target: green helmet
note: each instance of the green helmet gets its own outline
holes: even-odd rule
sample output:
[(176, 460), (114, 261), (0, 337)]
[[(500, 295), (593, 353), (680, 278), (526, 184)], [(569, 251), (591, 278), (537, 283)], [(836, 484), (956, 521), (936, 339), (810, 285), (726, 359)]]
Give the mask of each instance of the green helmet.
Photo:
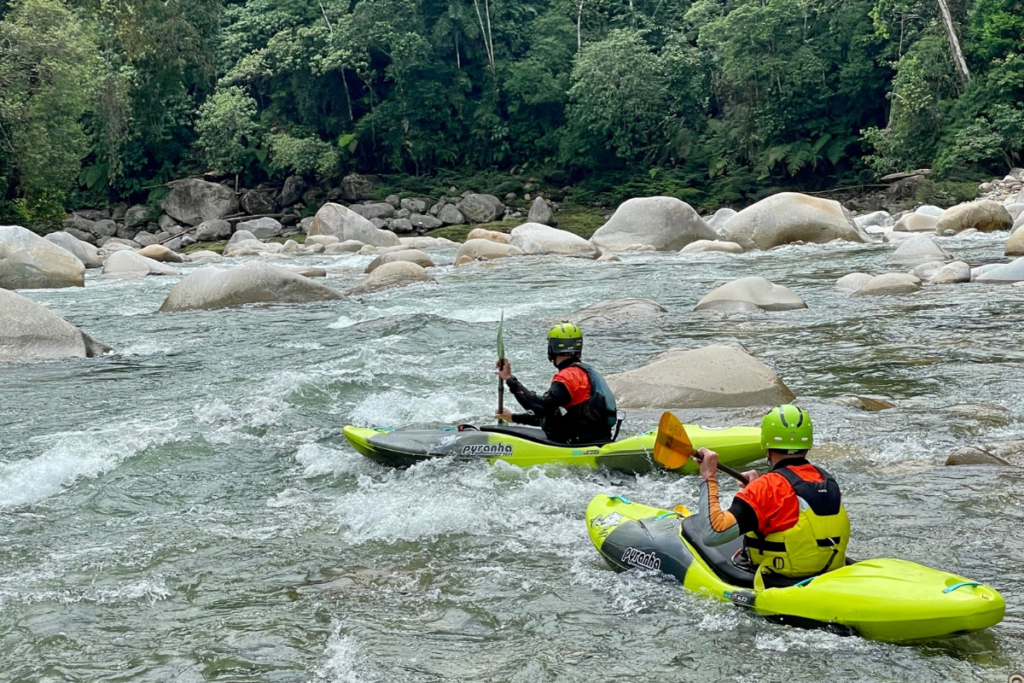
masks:
[(761, 445), (764, 450), (788, 452), (810, 449), (813, 444), (813, 428), (811, 419), (807, 411), (792, 404), (785, 404), (773, 408), (763, 417), (761, 427)]
[(547, 336), (548, 342), (548, 357), (551, 361), (558, 355), (581, 355), (583, 346), (583, 337), (582, 332), (578, 326), (564, 320), (550, 329)]

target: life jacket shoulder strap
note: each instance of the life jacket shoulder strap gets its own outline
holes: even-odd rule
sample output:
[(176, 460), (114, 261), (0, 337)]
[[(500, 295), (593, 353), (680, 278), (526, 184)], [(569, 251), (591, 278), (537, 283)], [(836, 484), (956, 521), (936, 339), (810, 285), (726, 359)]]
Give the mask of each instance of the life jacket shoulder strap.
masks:
[(802, 478), (788, 466), (783, 466), (772, 471), (779, 474), (790, 484), (796, 495), (805, 501), (816, 515), (827, 516), (838, 514), (841, 503), (841, 494), (838, 484), (832, 475), (823, 469), (812, 465), (822, 478), (822, 482), (811, 482)]

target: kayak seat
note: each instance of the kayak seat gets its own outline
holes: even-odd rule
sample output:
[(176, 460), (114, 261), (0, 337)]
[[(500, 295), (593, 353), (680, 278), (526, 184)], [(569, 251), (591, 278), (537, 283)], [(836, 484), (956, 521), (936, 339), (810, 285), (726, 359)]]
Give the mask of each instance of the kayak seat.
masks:
[[(743, 547), (743, 535), (720, 546), (708, 546), (703, 543), (700, 528), (699, 516), (695, 514), (683, 519), (681, 526), (681, 532), (686, 541), (697, 550), (719, 578), (735, 586), (753, 589), (755, 574), (736, 565), (732, 560), (733, 555)], [(763, 573), (764, 583), (767, 588), (792, 586), (801, 581), (801, 578), (787, 577), (772, 573)]]
[(490, 425), (479, 427), (480, 431), (504, 434), (528, 440), (540, 444), (564, 448), (599, 447), (606, 445), (612, 441), (603, 441), (592, 443), (578, 443), (570, 444), (548, 440), (542, 428), (522, 425)]

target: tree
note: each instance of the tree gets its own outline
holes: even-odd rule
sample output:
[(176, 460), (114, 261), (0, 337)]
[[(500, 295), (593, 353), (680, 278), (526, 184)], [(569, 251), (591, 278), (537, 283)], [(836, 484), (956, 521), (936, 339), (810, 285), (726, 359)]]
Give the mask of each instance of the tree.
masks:
[(260, 128), (256, 121), (257, 103), (238, 85), (230, 85), (214, 93), (199, 109), (196, 130), (198, 135), (197, 146), (202, 152), (209, 167), (217, 172), (236, 174), (243, 172), (248, 164), (262, 155), (260, 149)]

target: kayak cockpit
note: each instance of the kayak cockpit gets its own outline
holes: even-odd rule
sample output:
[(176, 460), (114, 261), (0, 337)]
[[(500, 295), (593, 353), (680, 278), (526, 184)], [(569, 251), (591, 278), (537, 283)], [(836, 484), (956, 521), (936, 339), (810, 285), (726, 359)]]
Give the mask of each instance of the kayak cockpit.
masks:
[[(732, 558), (743, 546), (743, 535), (721, 546), (709, 546), (703, 543), (698, 514), (683, 518), (680, 531), (683, 537), (700, 555), (711, 569), (722, 581), (739, 588), (754, 589), (755, 572), (746, 570), (735, 563)], [(775, 573), (761, 573), (766, 588), (792, 586), (800, 582), (801, 578), (786, 577)]]
[(479, 427), (480, 431), (508, 435), (527, 440), (535, 443), (562, 448), (577, 448), (594, 447), (599, 448), (613, 441), (601, 441), (592, 443), (570, 444), (548, 440), (542, 428), (522, 425), (488, 425)]

